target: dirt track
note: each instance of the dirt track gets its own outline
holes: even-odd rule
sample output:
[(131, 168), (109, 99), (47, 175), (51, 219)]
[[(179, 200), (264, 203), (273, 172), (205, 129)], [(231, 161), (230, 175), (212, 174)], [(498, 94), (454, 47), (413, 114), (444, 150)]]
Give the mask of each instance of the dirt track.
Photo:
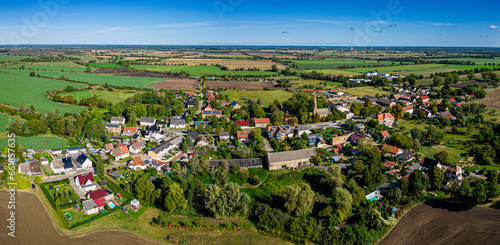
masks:
[(53, 226), (49, 216), (44, 209), (42, 205), (35, 195), (23, 192), (17, 192), (16, 201), (16, 237), (14, 238), (7, 236), (8, 231), (7, 226), (8, 212), (11, 212), (7, 207), (7, 202), (9, 197), (7, 191), (0, 191), (0, 244), (11, 245), (48, 245), (65, 245), (70, 244), (74, 245), (113, 244), (119, 245), (152, 244), (163, 244), (155, 240), (135, 234), (119, 231), (101, 231), (75, 238), (60, 235)]
[(494, 244), (500, 244), (500, 228), (497, 226), (500, 221), (500, 210), (496, 209), (475, 207), (467, 210), (459, 210), (452, 206), (448, 207), (444, 207), (441, 205), (434, 205), (422, 204), (415, 207), (407, 213), (397, 225), (378, 245), (401, 244), (458, 244), (471, 245)]

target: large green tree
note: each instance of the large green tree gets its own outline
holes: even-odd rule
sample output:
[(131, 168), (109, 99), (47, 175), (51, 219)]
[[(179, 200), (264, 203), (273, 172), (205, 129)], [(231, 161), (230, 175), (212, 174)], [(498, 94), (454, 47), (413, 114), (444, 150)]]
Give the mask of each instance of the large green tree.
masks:
[(285, 208), (288, 213), (297, 215), (298, 216), (304, 216), (310, 214), (312, 211), (314, 203), (314, 192), (308, 184), (295, 184), (284, 187), (282, 191), (282, 196), (285, 201)]

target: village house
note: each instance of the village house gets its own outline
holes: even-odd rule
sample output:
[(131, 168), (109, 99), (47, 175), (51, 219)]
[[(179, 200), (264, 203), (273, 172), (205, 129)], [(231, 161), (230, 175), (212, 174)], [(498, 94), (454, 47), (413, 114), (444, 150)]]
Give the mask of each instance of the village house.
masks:
[(146, 169), (147, 166), (146, 163), (142, 160), (140, 156), (138, 156), (134, 158), (128, 163), (128, 167), (131, 169), (136, 170), (142, 170)]
[(449, 166), (446, 172), (446, 177), (449, 179), (454, 180), (459, 179), (457, 180), (462, 180), (463, 176), (463, 172), (461, 167), (457, 165), (452, 165), (450, 166)]
[(327, 146), (324, 139), (323, 138), (322, 134), (310, 134), (312, 135), (308, 135), (308, 141), (309, 147), (312, 147), (323, 148)]
[(329, 144), (332, 145), (344, 145), (348, 140), (352, 134), (347, 134), (345, 135), (344, 135), (333, 137), (329, 140)]
[(194, 143), (198, 137), (199, 133), (195, 131), (191, 132), (188, 132), (187, 134), (190, 139), (191, 139), (191, 143)]
[(107, 153), (111, 152), (114, 148), (113, 143), (107, 143), (109, 144), (105, 144), (104, 147), (104, 151)]
[(423, 102), (427, 102), (431, 99), (430, 98), (429, 96), (423, 96), (419, 97), (419, 100)]
[(83, 153), (76, 157), (76, 161), (79, 166), (80, 167), (76, 169), (78, 170), (85, 169), (92, 169), (92, 165), (93, 165), (92, 161)]
[(394, 116), (390, 113), (382, 113), (377, 116), (377, 120), (379, 121), (379, 124), (383, 124), (389, 127), (393, 127), (392, 126), (395, 120)]
[(135, 142), (129, 146), (129, 152), (133, 154), (137, 154), (141, 152), (145, 147), (145, 142), (144, 140), (140, 140)]
[(344, 92), (337, 90), (333, 89), (329, 91), (332, 91), (330, 92), (336, 95), (341, 96), (345, 94)]
[(395, 157), (403, 153), (403, 150), (400, 148), (386, 144), (384, 144), (381, 149), (386, 152), (390, 155), (394, 157)]
[(412, 161), (415, 157), (411, 151), (411, 150), (407, 149), (409, 150), (404, 151), (399, 155), (397, 156), (399, 160), (400, 163), (406, 163)]
[(385, 167), (391, 169), (393, 169), (395, 165), (396, 165), (398, 164), (394, 161), (387, 161), (382, 165)]
[(343, 106), (336, 106), (335, 109), (340, 112), (343, 113), (344, 113), (346, 119), (350, 119), (354, 117), (355, 116), (354, 113), (351, 112), (347, 107)]
[(82, 201), (82, 204), (84, 208), (84, 212), (86, 215), (90, 215), (95, 214), (99, 212), (99, 208), (95, 202), (93, 201), (95, 200), (89, 199), (91, 200), (86, 200)]
[(403, 112), (406, 113), (412, 114), (413, 112), (414, 111), (412, 106), (405, 106), (407, 107), (403, 107)]
[(87, 195), (89, 199), (95, 200), (98, 199), (103, 199), (107, 201), (111, 200), (114, 196), (113, 192), (111, 190), (105, 189), (101, 189), (91, 192)]
[(234, 110), (237, 110), (241, 108), (241, 106), (238, 102), (234, 101), (230, 103), (230, 106), (232, 106)]
[(425, 158), (422, 164), (421, 163), (422, 169), (422, 170), (426, 172), (430, 172), (434, 167), (443, 168), (443, 165), (437, 160), (429, 158)]
[(106, 130), (106, 131), (112, 134), (120, 134), (121, 132), (121, 125), (115, 124), (106, 124), (104, 125)]
[(203, 109), (206, 110), (212, 110), (213, 109), (211, 104), (209, 104)]
[(208, 121), (195, 121), (195, 127), (198, 127), (200, 125), (205, 126), (203, 127), (209, 126), (210, 122)]
[(194, 96), (190, 96), (186, 101), (185, 106), (188, 108), (194, 107), (198, 106), (196, 104), (196, 97)]
[(367, 128), (366, 127), (363, 123), (359, 123), (355, 125), (356, 129), (356, 131), (363, 131)]
[(72, 157), (66, 157), (61, 159), (62, 161), (64, 170), (61, 172), (65, 172), (63, 173), (68, 174), (75, 173), (76, 171), (74, 167), (74, 165)]
[(154, 126), (156, 123), (156, 119), (153, 117), (141, 117), (140, 120), (140, 125), (143, 126)]
[(50, 155), (57, 155), (62, 154), (62, 149), (57, 148), (55, 149), (47, 149), (46, 152)]
[(351, 134), (349, 137), (349, 141), (353, 144), (358, 144), (359, 141), (367, 138), (366, 136), (357, 134)]
[(383, 140), (385, 140), (390, 136), (387, 130), (381, 132), (381, 137), (382, 135)]
[(267, 134), (268, 138), (273, 138), (273, 137), (280, 141), (281, 141), (289, 137), (293, 137), (293, 133), (291, 130), (289, 125), (282, 125), (278, 126), (272, 126), (267, 128)]
[(62, 160), (63, 159), (57, 158), (59, 159), (55, 159), (50, 163), (50, 167), (54, 173), (55, 174), (59, 174), (64, 171), (64, 166)]
[(49, 163), (48, 159), (47, 159), (43, 157), (40, 158), (40, 163), (43, 165), (48, 165)]
[(90, 173), (82, 174), (81, 174), (75, 177), (74, 182), (75, 180), (75, 184), (84, 194), (94, 190), (98, 187), (97, 186), (94, 180), (94, 178), (92, 172), (88, 172)]
[(36, 160), (32, 160), (34, 161), (30, 161), (22, 163), (19, 164), (18, 169), (19, 173), (20, 173), (31, 176), (40, 176), (41, 174), (41, 169), (40, 162)]
[(208, 145), (209, 145), (209, 141), (208, 140), (205, 136), (202, 135), (200, 136), (196, 139), (196, 146), (199, 147), (204, 147)]
[(113, 124), (123, 124), (121, 125), (125, 124), (126, 121), (125, 118), (121, 117), (111, 117), (110, 123)]
[(144, 137), (149, 140), (152, 140), (157, 141), (163, 138), (164, 134), (164, 131), (161, 130), (161, 128), (155, 125), (153, 126), (146, 126), (144, 133)]
[(186, 127), (186, 123), (185, 119), (176, 118), (172, 118), (170, 121), (170, 123), (169, 127), (172, 128), (184, 128)]
[(86, 151), (86, 149), (82, 147), (69, 147), (66, 149), (66, 153), (69, 154), (73, 155), (76, 154), (85, 153)]
[(316, 156), (316, 152), (313, 148), (284, 152), (270, 153), (266, 154), (265, 163), (268, 170), (276, 170), (288, 168), (297, 168), (310, 165), (310, 159), (312, 156)]
[(230, 133), (226, 131), (222, 131), (220, 132), (219, 133), (219, 140), (229, 140), (230, 138)]
[(135, 127), (124, 127), (124, 128), (122, 132), (122, 136), (133, 136), (139, 133), (139, 129)]
[(254, 122), (255, 127), (259, 127), (262, 128), (267, 127), (267, 125), (271, 124), (271, 122), (269, 118), (252, 118), (253, 124)]
[(243, 129), (249, 128), (249, 121), (247, 120), (242, 119), (235, 121), (235, 125), (241, 127)]
[(116, 161), (118, 161), (129, 156), (130, 155), (129, 152), (128, 148), (125, 146), (121, 146), (117, 148), (116, 148), (112, 151)]
[(202, 118), (208, 117), (211, 116), (217, 116), (215, 117), (219, 118), (223, 115), (222, 114), (221, 110), (203, 110), (202, 113)]
[(383, 97), (382, 97), (377, 100), (377, 103), (385, 107), (391, 107), (397, 104), (395, 102)]
[(305, 133), (308, 134), (312, 133), (311, 132), (308, 125), (298, 125), (295, 129), (297, 135), (300, 136)]
[(248, 131), (237, 131), (237, 138), (239, 142), (248, 142), (249, 140), (249, 136)]

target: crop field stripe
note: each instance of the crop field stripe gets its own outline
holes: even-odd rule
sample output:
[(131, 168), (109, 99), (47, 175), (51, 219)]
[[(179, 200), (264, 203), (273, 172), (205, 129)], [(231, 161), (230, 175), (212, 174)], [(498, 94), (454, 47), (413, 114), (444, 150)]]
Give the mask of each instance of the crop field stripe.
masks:
[[(46, 136), (47, 137), (42, 137), (20, 138), (16, 138), (16, 143), (22, 145), (24, 149), (31, 149), (29, 148), (38, 149), (45, 149), (58, 148), (67, 146), (68, 143), (63, 139), (54, 137), (50, 137)], [(0, 139), (0, 145), (7, 145), (7, 143), (8, 139)]]

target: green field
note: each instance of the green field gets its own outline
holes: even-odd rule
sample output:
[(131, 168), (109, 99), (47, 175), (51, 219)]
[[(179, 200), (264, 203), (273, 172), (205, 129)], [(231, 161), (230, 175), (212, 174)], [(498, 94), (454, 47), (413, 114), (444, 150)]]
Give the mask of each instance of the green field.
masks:
[(500, 66), (493, 66), (475, 65), (448, 65), (444, 68), (452, 69), (461, 70), (469, 69), (467, 70), (478, 68), (478, 69), (485, 68), (493, 70), (491, 69), (496, 68), (500, 68)]
[(68, 95), (72, 95), (75, 99), (79, 101), (83, 98), (89, 98), (93, 96), (104, 99), (111, 103), (116, 104), (117, 104), (131, 97), (136, 93), (142, 93), (142, 91), (120, 90), (116, 90), (112, 92), (107, 90), (101, 90), (95, 89), (93, 90), (87, 90), (75, 91), (68, 93), (62, 93), (59, 95), (63, 96)]
[(237, 90), (233, 91), (228, 91), (222, 92), (228, 95), (230, 101), (235, 100), (242, 105), (246, 105), (246, 99), (258, 100), (260, 98), (262, 102), (262, 106), (266, 107), (277, 99), (281, 102), (283, 102), (287, 100), (293, 96), (293, 94), (285, 91), (280, 90), (266, 91), (244, 91)]
[[(372, 60), (350, 59), (342, 59), (340, 60), (329, 59), (325, 60), (290, 60), (293, 62), (297, 63), (300, 69), (309, 70), (335, 69), (336, 69), (340, 66), (362, 66), (382, 64), (387, 65), (392, 65), (393, 62), (389, 61), (376, 61)], [(375, 68), (366, 68), (369, 70), (373, 70)], [(356, 72), (358, 71), (353, 71)]]
[(19, 60), (25, 58), (33, 58), (33, 56), (0, 56), (0, 62), (3, 61), (7, 62), (9, 60), (13, 61), (15, 60)]
[[(137, 87), (141, 88), (146, 87), (150, 88), (157, 82), (166, 80), (162, 78), (151, 78), (129, 77), (120, 76), (104, 75), (81, 73), (59, 72), (52, 72), (36, 71), (36, 74), (40, 74), (40, 76), (48, 77), (59, 78), (63, 75), (67, 77), (71, 80), (85, 82), (102, 85), (106, 84), (116, 86), (122, 86)], [(28, 76), (31, 71), (21, 70), (6, 70), (4, 69), (0, 71)]]
[[(321, 73), (333, 75), (359, 75), (362, 73), (357, 72), (353, 72), (344, 70), (334, 69), (325, 69), (323, 70), (315, 70), (316, 72)], [(312, 72), (310, 71), (305, 71), (308, 72)], [(371, 68), (374, 69), (376, 68)]]
[(168, 66), (146, 65), (132, 65), (131, 68), (141, 69), (149, 71), (163, 71), (161, 72), (167, 71), (178, 72), (182, 71), (189, 72), (191, 77), (199, 77), (206, 74), (216, 74), (221, 75), (225, 74), (240, 75), (258, 75), (269, 76), (277, 74), (277, 73), (269, 71), (224, 71), (217, 67), (213, 66)]
[[(31, 149), (29, 148), (38, 149), (44, 149), (59, 148), (67, 146), (67, 142), (63, 139), (58, 138), (54, 137), (33, 137), (31, 138), (16, 138), (16, 143), (22, 145), (24, 149)], [(6, 147), (8, 143), (8, 139), (0, 139), (0, 148)]]
[(350, 95), (356, 96), (360, 96), (361, 97), (365, 95), (375, 96), (378, 94), (379, 96), (392, 94), (391, 93), (388, 89), (387, 91), (380, 88), (377, 88), (370, 86), (353, 87), (349, 88), (341, 87), (341, 86), (337, 88), (339, 89), (346, 92)]
[[(83, 72), (87, 69), (84, 67), (80, 67), (62, 66), (42, 65), (32, 65), (24, 64), (25, 70), (36, 71), (34, 72), (41, 71), (50, 71), (63, 72), (61, 71), (68, 72)], [(10, 66), (8, 67), (9, 69), (18, 68), (22, 66), (23, 64), (18, 64), (16, 65)]]
[(398, 66), (384, 67), (366, 68), (344, 69), (343, 70), (354, 72), (362, 73), (374, 70), (384, 73), (400, 73), (418, 71), (423, 70), (427, 70), (446, 67), (445, 66), (447, 65), (439, 64), (422, 64), (418, 65), (406, 65)]
[(10, 118), (15, 119), (9, 116), (4, 114), (0, 114), (0, 133), (5, 132), (7, 131), (6, 126), (7, 125)]
[(72, 113), (79, 113), (85, 109), (84, 107), (57, 103), (49, 100), (45, 97), (46, 91), (50, 91), (56, 88), (64, 88), (69, 85), (77, 88), (85, 86), (82, 84), (72, 83), (51, 79), (37, 78), (26, 76), (22, 76), (0, 73), (0, 103), (17, 108), (23, 103), (25, 105), (34, 105), (36, 111), (42, 113), (54, 112), (55, 108), (59, 108), (61, 115), (67, 112)]
[(110, 68), (114, 69), (118, 68), (122, 68), (122, 66), (117, 64), (111, 63), (89, 63), (90, 68), (91, 67), (100, 68)]
[(463, 61), (465, 62), (470, 61), (475, 63), (475, 65), (483, 65), (486, 63), (492, 63), (499, 64), (500, 62), (500, 57), (495, 57), (495, 59), (481, 58), (447, 58), (431, 59), (429, 60), (440, 61), (448, 60), (459, 61)]

